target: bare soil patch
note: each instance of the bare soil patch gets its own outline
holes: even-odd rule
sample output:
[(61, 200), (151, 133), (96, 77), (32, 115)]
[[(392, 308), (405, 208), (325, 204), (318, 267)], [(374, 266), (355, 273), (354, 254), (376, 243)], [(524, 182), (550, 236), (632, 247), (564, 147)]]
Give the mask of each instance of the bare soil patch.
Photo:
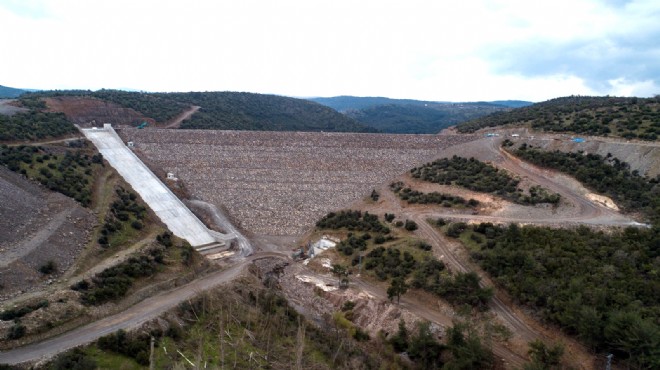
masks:
[(95, 126), (100, 127), (105, 123), (110, 123), (114, 126), (119, 125), (126, 125), (137, 124), (145, 121), (152, 125), (156, 123), (153, 119), (147, 118), (140, 113), (130, 108), (125, 108), (113, 103), (97, 99), (86, 97), (65, 96), (61, 97), (45, 98), (46, 103), (50, 111), (64, 113), (68, 119), (82, 127), (91, 127)]

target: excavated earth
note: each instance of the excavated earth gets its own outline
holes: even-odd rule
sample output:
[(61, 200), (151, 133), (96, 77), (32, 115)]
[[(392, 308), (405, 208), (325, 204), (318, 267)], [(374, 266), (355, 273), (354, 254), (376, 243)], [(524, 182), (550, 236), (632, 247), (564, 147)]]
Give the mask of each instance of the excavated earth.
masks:
[[(32, 291), (58, 277), (60, 273), (70, 267), (90, 237), (89, 233), (96, 223), (96, 218), (91, 211), (81, 206), (72, 199), (58, 193), (51, 192), (0, 165), (0, 241), (0, 302), (20, 292)], [(41, 274), (37, 269), (52, 260), (57, 267), (57, 271), (50, 275)]]
[(111, 123), (113, 126), (138, 124), (145, 121), (150, 124), (154, 124), (155, 120), (146, 117), (140, 113), (130, 108), (125, 108), (113, 103), (98, 99), (87, 97), (67, 96), (59, 97), (45, 98), (46, 104), (51, 111), (64, 113), (70, 121), (82, 127), (91, 127), (96, 126), (101, 127), (103, 123)]

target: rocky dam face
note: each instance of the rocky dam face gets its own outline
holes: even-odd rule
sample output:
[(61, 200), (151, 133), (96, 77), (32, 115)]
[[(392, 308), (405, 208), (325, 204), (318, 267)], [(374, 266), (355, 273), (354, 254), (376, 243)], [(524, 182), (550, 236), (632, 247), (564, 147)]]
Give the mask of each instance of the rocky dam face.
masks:
[(239, 227), (254, 234), (274, 236), (299, 236), (327, 212), (346, 207), (354, 201), (369, 195), (373, 188), (415, 166), (435, 159), (443, 149), (477, 139), (477, 136), (429, 135), (398, 135), (374, 134), (281, 132), (133, 129), (124, 129), (119, 132), (123, 139), (134, 143), (136, 152), (148, 165), (158, 167), (161, 171), (173, 173), (184, 184), (191, 197), (207, 201), (226, 211)]

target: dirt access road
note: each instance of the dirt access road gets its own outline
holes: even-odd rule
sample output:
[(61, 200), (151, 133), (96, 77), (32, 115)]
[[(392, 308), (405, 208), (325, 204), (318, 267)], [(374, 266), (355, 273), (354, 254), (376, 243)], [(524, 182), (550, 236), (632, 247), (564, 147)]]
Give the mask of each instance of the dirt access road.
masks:
[[(463, 245), (447, 238), (437, 229), (428, 223), (427, 219), (441, 218), (501, 223), (518, 223), (566, 226), (582, 224), (612, 226), (641, 226), (637, 222), (615, 211), (593, 202), (586, 197), (586, 189), (573, 185), (563, 176), (528, 164), (500, 149), (498, 140), (491, 140), (483, 148), (488, 151), (487, 158), (497, 166), (561, 195), (564, 207), (570, 211), (559, 215), (537, 213), (541, 217), (527, 218), (514, 212), (506, 216), (486, 215), (457, 214), (440, 207), (403, 207), (400, 199), (386, 188), (381, 191), (382, 203), (364, 207), (358, 207), (373, 213), (389, 212), (399, 215), (403, 219), (413, 219), (418, 225), (417, 235), (431, 244), (435, 255), (440, 259), (453, 271), (466, 272), (475, 271), (482, 277), (482, 286), (493, 287), (495, 294), (490, 305), (491, 310), (514, 334), (514, 345), (506, 347), (493, 342), (493, 352), (513, 366), (522, 366), (527, 343), (536, 339), (541, 339), (548, 343), (559, 341), (565, 343), (567, 357), (576, 365), (586, 368), (592, 368), (593, 357), (586, 348), (574, 340), (551, 328), (545, 328), (520, 309), (505, 292), (498, 288), (480, 268), (471, 262)], [(401, 305), (419, 316), (441, 324), (446, 324), (447, 318), (422, 304), (408, 302), (409, 298), (404, 297)], [(356, 282), (373, 295), (383, 296), (383, 293), (363, 282)]]
[(289, 258), (285, 255), (273, 252), (262, 252), (251, 256), (222, 271), (215, 272), (182, 286), (148, 298), (120, 313), (105, 318), (73, 330), (59, 336), (8, 351), (0, 352), (0, 363), (13, 365), (51, 357), (59, 353), (78, 346), (86, 344), (120, 329), (128, 329), (138, 327), (148, 321), (157, 317), (178, 304), (191, 298), (201, 292), (231, 281), (241, 275), (250, 262), (264, 258)]
[(161, 127), (163, 128), (179, 128), (180, 124), (185, 120), (189, 118), (201, 108), (200, 106), (191, 106), (189, 109), (181, 113), (176, 117), (171, 120), (172, 121), (165, 123), (167, 124)]

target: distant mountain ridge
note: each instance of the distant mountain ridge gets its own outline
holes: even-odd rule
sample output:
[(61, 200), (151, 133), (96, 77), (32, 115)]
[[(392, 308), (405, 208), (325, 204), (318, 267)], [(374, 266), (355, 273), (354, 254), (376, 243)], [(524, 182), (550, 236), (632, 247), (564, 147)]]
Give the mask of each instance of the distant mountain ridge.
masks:
[(310, 98), (309, 100), (322, 104), (339, 111), (365, 125), (370, 126), (387, 133), (424, 134), (434, 134), (450, 126), (496, 112), (506, 111), (516, 107), (533, 104), (529, 102), (513, 100), (505, 100), (494, 102), (470, 102), (458, 103), (416, 100), (410, 99), (393, 99), (382, 97), (368, 97), (339, 96), (327, 98)]
[(15, 98), (23, 94), (24, 93), (30, 91), (28, 90), (20, 89), (16, 88), (8, 87), (1, 85), (0, 86), (0, 98)]
[(457, 102), (435, 101), (430, 101), (410, 99), (395, 99), (383, 97), (364, 97), (346, 96), (326, 97), (315, 97), (307, 99), (330, 107), (340, 112), (345, 112), (351, 110), (359, 110), (375, 106), (384, 105), (405, 105), (428, 106), (457, 105), (490, 105), (515, 108), (532, 105), (533, 102), (517, 100), (482, 101), (476, 102)]

